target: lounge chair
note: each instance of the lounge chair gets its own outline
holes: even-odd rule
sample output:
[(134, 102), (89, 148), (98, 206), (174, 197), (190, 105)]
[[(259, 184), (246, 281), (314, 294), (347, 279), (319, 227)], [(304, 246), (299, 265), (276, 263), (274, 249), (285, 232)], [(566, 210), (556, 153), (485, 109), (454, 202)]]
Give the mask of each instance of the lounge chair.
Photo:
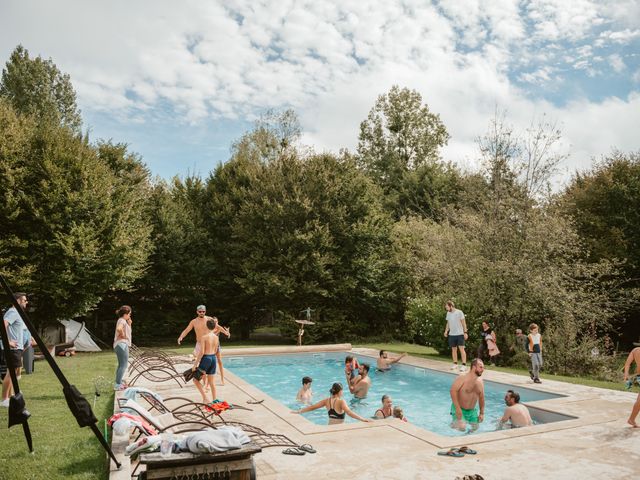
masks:
[[(160, 416), (170, 414), (178, 421), (186, 423), (194, 422), (199, 423), (204, 422), (214, 427), (223, 425), (240, 427), (246, 432), (251, 432), (259, 434), (266, 432), (251, 425), (242, 422), (228, 421), (224, 420), (220, 414), (208, 409), (206, 404), (195, 402), (187, 398), (181, 397), (175, 397), (163, 398), (157, 394), (141, 390), (135, 392), (151, 406), (148, 411), (152, 416), (154, 411)], [(121, 397), (119, 404), (121, 408), (130, 408), (126, 406), (127, 400)], [(180, 405), (171, 407), (165, 402), (180, 400)]]
[[(134, 412), (139, 415), (144, 419), (155, 429), (160, 433), (167, 432), (171, 432), (176, 434), (197, 431), (207, 428), (216, 428), (224, 426), (233, 426), (241, 428), (251, 439), (255, 444), (263, 448), (275, 446), (297, 447), (299, 445), (284, 435), (278, 434), (270, 434), (255, 426), (241, 422), (219, 422), (211, 423), (204, 420), (194, 420), (182, 421), (170, 412), (155, 416), (141, 405), (133, 400), (128, 400), (121, 405), (120, 409), (127, 409)], [(141, 429), (138, 437), (144, 433)]]

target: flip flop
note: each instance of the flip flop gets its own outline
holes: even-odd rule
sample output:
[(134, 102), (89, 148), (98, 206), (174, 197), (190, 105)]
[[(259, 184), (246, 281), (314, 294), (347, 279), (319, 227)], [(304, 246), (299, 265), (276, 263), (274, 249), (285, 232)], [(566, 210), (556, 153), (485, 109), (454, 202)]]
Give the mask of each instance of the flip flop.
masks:
[(462, 446), (464, 447), (459, 447), (457, 450), (462, 453), (465, 454), (469, 454), (474, 455), (478, 452), (466, 446)]
[(302, 451), (313, 454), (314, 453), (316, 453), (316, 451), (311, 445), (307, 444), (303, 444), (297, 447), (297, 448)]
[(261, 400), (247, 400), (246, 404), (256, 404), (254, 405), (260, 404), (265, 400), (263, 399), (259, 399)]
[(295, 448), (287, 448), (282, 451), (283, 454), (290, 455), (296, 455), (298, 456), (305, 455), (305, 452), (297, 449)]
[(454, 448), (453, 448), (446, 451), (440, 451), (439, 450), (438, 455), (444, 456), (455, 457), (464, 457), (464, 454)]

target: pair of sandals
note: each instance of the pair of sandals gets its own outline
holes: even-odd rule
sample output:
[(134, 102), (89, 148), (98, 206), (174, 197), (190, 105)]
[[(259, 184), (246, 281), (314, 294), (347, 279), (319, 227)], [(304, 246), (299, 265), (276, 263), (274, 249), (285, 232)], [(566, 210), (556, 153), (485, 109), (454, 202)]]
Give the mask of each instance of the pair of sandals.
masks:
[(484, 480), (484, 478), (479, 474), (474, 474), (472, 475), (465, 475), (462, 477), (456, 477), (456, 479), (454, 480)]
[(444, 456), (455, 457), (463, 457), (467, 454), (470, 455), (474, 455), (478, 452), (466, 446), (457, 448), (452, 448), (446, 451), (438, 451), (438, 455)]
[(290, 455), (295, 455), (299, 456), (304, 455), (307, 453), (313, 454), (317, 452), (311, 445), (307, 444), (302, 444), (295, 448), (288, 448), (282, 451), (283, 454)]

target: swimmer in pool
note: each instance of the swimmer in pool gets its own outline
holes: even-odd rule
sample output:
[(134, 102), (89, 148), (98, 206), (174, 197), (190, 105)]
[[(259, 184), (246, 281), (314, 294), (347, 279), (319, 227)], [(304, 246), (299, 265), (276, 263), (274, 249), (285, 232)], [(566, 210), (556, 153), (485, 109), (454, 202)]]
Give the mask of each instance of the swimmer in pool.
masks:
[(306, 376), (302, 378), (302, 385), (301, 389), (297, 392), (296, 400), (301, 403), (310, 404), (312, 399), (313, 393), (311, 389), (312, 379), (311, 377)]
[(329, 424), (344, 423), (345, 415), (348, 415), (353, 418), (363, 422), (371, 422), (371, 420), (361, 417), (350, 409), (346, 401), (342, 398), (343, 386), (339, 383), (334, 383), (329, 391), (331, 396), (314, 404), (295, 411), (291, 411), (291, 413), (298, 414), (315, 410), (326, 407), (329, 419)]

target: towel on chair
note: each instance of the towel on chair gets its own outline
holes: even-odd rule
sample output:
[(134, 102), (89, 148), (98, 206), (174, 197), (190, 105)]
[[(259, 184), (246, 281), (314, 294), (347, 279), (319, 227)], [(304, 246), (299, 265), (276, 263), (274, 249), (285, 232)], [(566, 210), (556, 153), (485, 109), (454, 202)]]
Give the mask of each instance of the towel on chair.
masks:
[(221, 427), (217, 429), (207, 429), (193, 434), (187, 437), (184, 443), (181, 447), (193, 453), (211, 453), (225, 451), (235, 449), (240, 449), (242, 445), (250, 442), (249, 437), (240, 429), (236, 427)]

